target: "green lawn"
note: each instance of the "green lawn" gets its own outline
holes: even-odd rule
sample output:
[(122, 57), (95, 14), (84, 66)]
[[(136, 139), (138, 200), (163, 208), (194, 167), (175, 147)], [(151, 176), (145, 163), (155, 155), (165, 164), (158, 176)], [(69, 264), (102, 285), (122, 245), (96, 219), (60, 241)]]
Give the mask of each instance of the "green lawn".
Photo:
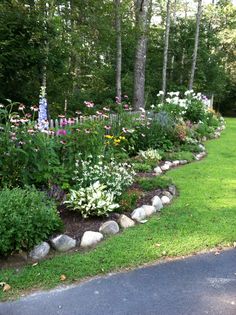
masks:
[(147, 223), (125, 231), (121, 235), (114, 236), (102, 243), (95, 249), (86, 253), (76, 253), (69, 255), (65, 254), (40, 263), (36, 266), (28, 266), (17, 272), (13, 269), (0, 271), (0, 281), (5, 281), (11, 285), (12, 289), (7, 293), (0, 292), (0, 298), (5, 299), (12, 296), (16, 296), (31, 289), (52, 288), (60, 283), (60, 274), (66, 274), (68, 284), (84, 278), (117, 270), (127, 267), (134, 267), (144, 263), (152, 262), (164, 256), (175, 256), (192, 253), (203, 249), (212, 248), (217, 245), (230, 246), (236, 239), (236, 119), (227, 119), (227, 127), (220, 139), (208, 141), (206, 145), (209, 156), (200, 162), (196, 162), (171, 171), (168, 174), (177, 186), (180, 192), (180, 197), (175, 200), (172, 205), (164, 209), (160, 218), (153, 216)]

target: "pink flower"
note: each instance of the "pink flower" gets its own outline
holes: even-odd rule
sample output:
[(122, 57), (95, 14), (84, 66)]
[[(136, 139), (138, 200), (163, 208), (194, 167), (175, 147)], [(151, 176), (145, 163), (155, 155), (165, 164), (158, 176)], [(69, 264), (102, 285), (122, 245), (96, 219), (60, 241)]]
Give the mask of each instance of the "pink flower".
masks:
[(20, 104), (18, 108), (19, 111), (23, 111), (25, 109), (25, 105), (24, 104)]
[(78, 115), (81, 115), (83, 113), (80, 111), (76, 111), (77, 116)]
[(94, 107), (94, 103), (90, 101), (84, 101), (84, 105), (85, 104), (87, 108), (93, 108)]
[(109, 112), (111, 110), (109, 108), (105, 107), (103, 107), (103, 110)]
[(61, 115), (58, 115), (59, 118), (65, 118), (65, 115), (59, 114)]
[(31, 111), (32, 111), (36, 112), (40, 109), (35, 105), (30, 107)]
[(123, 96), (125, 97), (123, 98), (128, 99), (128, 96), (126, 95)]
[(66, 130), (62, 129), (58, 129), (60, 130), (57, 130), (56, 135), (58, 136), (62, 136), (60, 135), (65, 136), (67, 134)]
[(107, 130), (110, 130), (111, 128), (111, 126), (106, 125), (103, 127)]
[(66, 141), (61, 140), (60, 143), (64, 145), (66, 144)]

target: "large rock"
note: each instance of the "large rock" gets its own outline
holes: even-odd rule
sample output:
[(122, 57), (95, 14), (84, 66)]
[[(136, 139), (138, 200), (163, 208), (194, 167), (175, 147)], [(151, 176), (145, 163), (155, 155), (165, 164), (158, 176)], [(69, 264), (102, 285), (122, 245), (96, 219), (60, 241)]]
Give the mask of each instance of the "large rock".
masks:
[(155, 207), (156, 211), (160, 211), (163, 207), (162, 201), (161, 201), (160, 197), (156, 195), (156, 197), (155, 195), (152, 199), (152, 205)]
[(176, 160), (172, 162), (173, 167), (174, 166), (178, 166), (180, 163), (180, 161), (178, 160)]
[(161, 199), (163, 205), (171, 203), (170, 202), (170, 198), (166, 196), (162, 196)]
[(186, 160), (180, 160), (180, 165), (184, 165), (188, 163), (188, 161)]
[(46, 242), (42, 242), (42, 243), (34, 247), (32, 251), (30, 251), (29, 256), (31, 258), (34, 260), (39, 260), (44, 258), (49, 253), (50, 249), (50, 245)]
[(163, 191), (162, 194), (163, 196), (167, 196), (171, 201), (173, 199), (173, 195), (168, 191)]
[(169, 191), (174, 197), (177, 193), (177, 191), (175, 186), (174, 185), (170, 185), (168, 188)]
[(162, 174), (162, 170), (158, 165), (154, 170), (154, 172), (158, 175)]
[(135, 222), (127, 216), (122, 214), (119, 218), (118, 221), (121, 227), (125, 229), (131, 227), (135, 225)]
[(170, 169), (170, 165), (169, 164), (165, 164), (161, 166), (161, 170), (164, 171), (166, 171)]
[(67, 251), (75, 247), (76, 245), (76, 240), (66, 235), (63, 234), (51, 239), (51, 243), (53, 247), (54, 248), (59, 251), (62, 252)]
[(156, 212), (156, 208), (154, 206), (148, 205), (143, 205), (142, 207), (144, 210), (147, 217), (152, 215), (152, 214)]
[(119, 226), (116, 221), (111, 220), (109, 221), (108, 221), (104, 223), (100, 226), (99, 231), (100, 232), (105, 235), (117, 234), (119, 231)]
[(139, 222), (145, 219), (146, 218), (146, 214), (144, 208), (140, 207), (138, 208), (137, 208), (132, 212), (131, 217), (134, 220), (138, 222)]
[(83, 235), (82, 237), (80, 246), (84, 248), (93, 246), (95, 245), (103, 239), (103, 234), (99, 232), (90, 231), (86, 231)]
[(206, 149), (204, 145), (200, 144), (199, 145), (198, 144), (199, 148), (202, 152), (206, 151)]

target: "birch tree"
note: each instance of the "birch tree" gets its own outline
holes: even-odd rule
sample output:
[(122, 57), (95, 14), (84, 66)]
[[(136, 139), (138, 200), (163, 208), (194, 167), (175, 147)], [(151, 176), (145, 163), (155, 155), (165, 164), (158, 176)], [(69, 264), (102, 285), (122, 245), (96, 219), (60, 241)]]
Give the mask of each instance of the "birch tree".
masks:
[(166, 80), (167, 74), (168, 55), (169, 41), (170, 22), (170, 10), (171, 0), (167, 0), (166, 13), (166, 17), (165, 36), (164, 50), (163, 59), (163, 63), (162, 78), (162, 82), (163, 100), (165, 96), (166, 94), (166, 84), (167, 78)]
[(116, 95), (119, 100), (121, 100), (122, 91), (121, 82), (122, 59), (122, 48), (121, 29), (121, 17), (120, 13), (121, 7), (121, 1), (119, 0), (114, 0), (115, 10), (115, 19), (116, 39)]
[(135, 58), (134, 73), (134, 82), (133, 105), (133, 109), (138, 110), (145, 107), (145, 78), (146, 56), (147, 52), (148, 32), (150, 21), (151, 10), (152, 0), (135, 0), (136, 23), (138, 32)]
[(195, 71), (196, 67), (197, 57), (199, 42), (199, 36), (200, 24), (202, 12), (202, 0), (198, 0), (198, 7), (197, 11), (196, 24), (195, 39), (193, 55), (192, 60), (192, 65), (189, 82), (189, 90), (192, 90), (193, 86)]

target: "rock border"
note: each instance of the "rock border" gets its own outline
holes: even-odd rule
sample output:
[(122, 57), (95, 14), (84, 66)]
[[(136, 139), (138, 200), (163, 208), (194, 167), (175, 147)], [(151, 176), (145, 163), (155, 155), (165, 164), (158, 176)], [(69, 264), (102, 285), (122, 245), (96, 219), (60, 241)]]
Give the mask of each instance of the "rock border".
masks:
[[(177, 194), (177, 189), (175, 185), (170, 185), (168, 189), (164, 189), (159, 196), (155, 195), (152, 199), (152, 205), (143, 205), (135, 209), (131, 212), (130, 217), (124, 214), (118, 215), (117, 222), (113, 220), (109, 220), (101, 224), (99, 231), (85, 231), (81, 239), (79, 247), (83, 249), (94, 247), (107, 236), (114, 235), (125, 229), (130, 228), (138, 224), (142, 224), (148, 222), (147, 218), (157, 213), (160, 213), (163, 207), (169, 205)], [(50, 251), (51, 247), (58, 251), (65, 252), (76, 247), (77, 241), (65, 234), (60, 234), (53, 238), (50, 238), (50, 242), (42, 242), (34, 247), (29, 253), (29, 257), (33, 260), (38, 261), (46, 257)], [(192, 163), (186, 160), (176, 160), (172, 161), (163, 161), (161, 165), (157, 165), (154, 169), (154, 173), (156, 176), (160, 176), (164, 174), (168, 171), (174, 168), (190, 163)], [(203, 144), (199, 144), (200, 153), (194, 155), (195, 162), (203, 159), (207, 154), (205, 146)], [(213, 135), (213, 139), (216, 139), (220, 137), (221, 133), (225, 128), (225, 124), (216, 129)], [(206, 141), (207, 137), (203, 137), (202, 142)]]

